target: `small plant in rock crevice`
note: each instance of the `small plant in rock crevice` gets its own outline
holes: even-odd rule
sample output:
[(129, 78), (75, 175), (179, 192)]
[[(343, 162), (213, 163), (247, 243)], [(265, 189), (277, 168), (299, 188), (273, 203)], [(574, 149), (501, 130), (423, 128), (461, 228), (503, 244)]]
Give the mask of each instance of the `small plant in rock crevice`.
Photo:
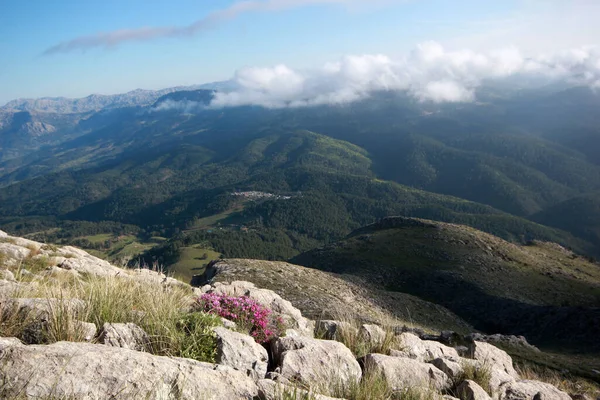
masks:
[(275, 317), (270, 309), (263, 306), (253, 299), (246, 296), (237, 297), (214, 293), (205, 293), (197, 299), (196, 306), (199, 310), (217, 315), (235, 322), (239, 328), (247, 332), (259, 343), (265, 343), (276, 337), (280, 336), (285, 330), (284, 322), (281, 317)]

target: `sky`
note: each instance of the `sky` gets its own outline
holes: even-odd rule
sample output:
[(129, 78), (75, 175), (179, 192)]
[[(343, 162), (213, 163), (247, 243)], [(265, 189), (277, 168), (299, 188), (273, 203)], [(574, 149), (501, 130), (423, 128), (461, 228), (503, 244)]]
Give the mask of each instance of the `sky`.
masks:
[(386, 88), (410, 90), (416, 98), (438, 101), (472, 101), (474, 88), (484, 79), (525, 72), (568, 75), (600, 87), (600, 57), (596, 47), (600, 38), (600, 1), (592, 0), (271, 0), (222, 1), (218, 0), (0, 0), (0, 106), (11, 99), (49, 96), (82, 97), (93, 93), (104, 94), (122, 93), (139, 88), (153, 89), (234, 79), (243, 89), (217, 98), (217, 103), (227, 105), (254, 103), (269, 106), (313, 104), (350, 101), (371, 90)]

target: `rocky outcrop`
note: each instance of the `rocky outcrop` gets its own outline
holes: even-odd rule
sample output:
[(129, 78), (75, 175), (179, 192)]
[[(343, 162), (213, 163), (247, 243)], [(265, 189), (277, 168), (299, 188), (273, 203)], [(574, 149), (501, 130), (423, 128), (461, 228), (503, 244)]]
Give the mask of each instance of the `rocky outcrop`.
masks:
[(358, 333), (360, 338), (366, 343), (373, 347), (377, 347), (383, 345), (386, 339), (386, 333), (384, 329), (377, 325), (371, 324), (363, 324), (360, 328)]
[(99, 343), (114, 347), (119, 347), (132, 350), (145, 351), (149, 342), (148, 334), (141, 328), (137, 325), (133, 323), (105, 323), (103, 326), (98, 339)]
[(217, 338), (217, 353), (216, 360), (218, 364), (226, 365), (243, 372), (258, 379), (264, 378), (267, 372), (268, 358), (268, 354), (266, 349), (255, 342), (251, 336), (232, 331), (223, 327), (218, 327), (213, 329)]
[(258, 289), (253, 283), (244, 281), (234, 281), (230, 283), (222, 283), (218, 282), (213, 285), (207, 285), (202, 287), (198, 292), (199, 294), (204, 293), (213, 293), (224, 294), (232, 296), (246, 296), (252, 298), (260, 304), (272, 310), (274, 314), (283, 318), (287, 326), (303, 335), (312, 337), (314, 334), (314, 322), (304, 318), (299, 310), (286, 300), (273, 291), (266, 289)]
[(97, 332), (97, 328), (95, 324), (87, 322), (79, 321), (75, 321), (75, 331), (80, 333), (81, 338), (86, 342), (90, 342), (94, 340), (96, 336)]
[(461, 376), (463, 370), (463, 366), (459, 362), (455, 362), (450, 360), (441, 358), (437, 358), (430, 363), (446, 374), (450, 379), (454, 380)]
[(537, 381), (527, 380), (522, 380), (515, 382), (511, 382), (503, 386), (500, 398), (502, 400), (569, 400), (572, 398), (566, 393), (561, 391), (552, 385), (550, 384)]
[(439, 358), (447, 359), (453, 361), (458, 361), (460, 358), (457, 352), (454, 348), (447, 346), (435, 341), (422, 340), (417, 336), (408, 332), (404, 332), (397, 336), (400, 343), (401, 350), (395, 350), (390, 353), (390, 355), (398, 357), (406, 357), (421, 361), (427, 362)]
[(538, 348), (530, 344), (524, 336), (506, 335), (499, 334), (487, 335), (482, 334), (478, 333), (474, 333), (469, 335), (469, 339), (474, 341), (485, 342), (498, 346), (505, 348), (519, 350), (523, 349), (535, 352), (541, 352)]
[(414, 359), (408, 358), (396, 357), (379, 354), (368, 354), (365, 358), (365, 364), (371, 367), (376, 372), (382, 374), (385, 379), (392, 390), (401, 390), (409, 388), (417, 388), (428, 389), (433, 388), (440, 391), (450, 388), (451, 383), (446, 374), (434, 366)]
[[(16, 338), (0, 338), (0, 374), (3, 384), (0, 393), (7, 398), (82, 398), (217, 399), (284, 398), (333, 400), (323, 394), (340, 392), (331, 388), (349, 388), (362, 379), (363, 371), (380, 374), (395, 391), (424, 390), (435, 399), (456, 400), (447, 394), (460, 395), (461, 400), (489, 400), (488, 390), (496, 400), (568, 400), (568, 395), (550, 384), (520, 379), (507, 353), (487, 342), (498, 341), (504, 345), (529, 349), (524, 338), (498, 335), (478, 336), (462, 336), (448, 331), (436, 336), (416, 329), (401, 328), (396, 330), (395, 347), (388, 355), (374, 353), (387, 347), (390, 333), (373, 323), (320, 320), (314, 330), (314, 323), (305, 317), (295, 305), (305, 304), (298, 293), (313, 290), (298, 284), (294, 305), (284, 297), (287, 287), (278, 291), (259, 287), (251, 282), (233, 279), (217, 282), (195, 289), (155, 271), (120, 269), (75, 248), (59, 248), (9, 236), (0, 231), (0, 248), (4, 270), (0, 270), (0, 308), (2, 320), (15, 322), (15, 329), (4, 334), (16, 335), (30, 345), (26, 346)], [(212, 328), (212, 322), (204, 326), (211, 336), (201, 357), (216, 355), (215, 364), (180, 358), (168, 358), (145, 353), (158, 349), (156, 339), (134, 323), (106, 323), (97, 335), (95, 324), (87, 322), (97, 320), (94, 307), (77, 298), (87, 298), (84, 288), (92, 279), (110, 283), (122, 279), (127, 281), (119, 288), (132, 286), (136, 291), (148, 288), (151, 300), (155, 294), (176, 296), (168, 315), (177, 318), (192, 310), (193, 296), (210, 292), (251, 298), (284, 319), (288, 325), (287, 336), (273, 339), (268, 344), (270, 352), (248, 335), (237, 332), (234, 321), (223, 320), (223, 327)], [(281, 273), (288, 279), (308, 272), (286, 263), (269, 263), (269, 276), (262, 276), (264, 282)], [(237, 260), (214, 263), (227, 272), (225, 276), (251, 265), (256, 268), (264, 265), (259, 261)], [(147, 302), (134, 305), (125, 302), (123, 312), (138, 322), (153, 312), (151, 307), (140, 310)], [(371, 348), (371, 353), (359, 359), (341, 342), (349, 338), (359, 340)], [(65, 298), (33, 298), (56, 285), (73, 285)], [(23, 269), (13, 274), (15, 263), (30, 261), (40, 257), (47, 258), (26, 274)], [(476, 379), (485, 389), (465, 378), (473, 373), (473, 367), (479, 374)], [(357, 298), (353, 290), (343, 295), (344, 301), (355, 302)], [(482, 380), (482, 369), (490, 374), (489, 388)], [(41, 345), (62, 338), (79, 341)], [(176, 353), (183, 344), (175, 341), (172, 351)], [(48, 329), (57, 327), (56, 321), (61, 321), (60, 330)], [(331, 340), (313, 339), (314, 334)], [(361, 310), (378, 310), (372, 305)], [(326, 298), (341, 300), (337, 294)], [(460, 353), (455, 349), (469, 345)], [(327, 287), (317, 285), (318, 291)]]
[(91, 400), (144, 398), (156, 400), (174, 398), (185, 400), (202, 399), (252, 399), (258, 395), (258, 388), (252, 379), (241, 372), (229, 367), (200, 362), (188, 359), (162, 357), (127, 349), (83, 343), (60, 342), (50, 345), (24, 345), (14, 338), (1, 338), (0, 343), (0, 356), (3, 361), (2, 373), (5, 385), (3, 394), (8, 398), (23, 396), (30, 398), (83, 398)]
[(315, 339), (298, 336), (279, 338), (273, 343), (272, 350), (275, 364), (283, 377), (300, 383), (312, 388), (329, 382), (347, 387), (352, 382), (358, 382), (363, 374), (359, 364), (350, 350), (340, 342)]
[(488, 343), (474, 341), (471, 347), (472, 358), (489, 367), (494, 370), (500, 371), (505, 373), (516, 379), (520, 377), (514, 368), (512, 362), (512, 358), (504, 351)]
[(51, 246), (31, 240), (18, 237), (14, 237), (3, 232), (0, 236), (0, 253), (3, 254), (7, 265), (14, 265), (28, 258), (35, 259), (43, 259), (49, 270), (56, 268), (66, 271), (71, 271), (75, 274), (85, 274), (94, 276), (113, 277), (118, 276), (125, 279), (129, 279), (144, 283), (159, 283), (169, 286), (189, 287), (189, 285), (167, 276), (161, 272), (143, 268), (131, 269), (126, 270), (115, 266), (106, 261), (92, 255), (83, 250), (70, 246), (59, 247)]
[(458, 386), (456, 390), (461, 400), (491, 400), (491, 398), (485, 390), (475, 382), (471, 380), (465, 380)]

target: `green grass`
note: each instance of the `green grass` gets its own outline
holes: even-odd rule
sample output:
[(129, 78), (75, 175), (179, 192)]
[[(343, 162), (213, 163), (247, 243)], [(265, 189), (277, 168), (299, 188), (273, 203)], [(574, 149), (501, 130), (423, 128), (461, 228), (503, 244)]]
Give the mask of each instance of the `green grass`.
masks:
[(80, 237), (80, 239), (85, 239), (91, 242), (92, 243), (102, 243), (106, 241), (111, 240), (113, 239), (114, 235), (110, 234), (96, 234), (98, 235), (93, 235)]
[(211, 261), (219, 258), (220, 254), (212, 250), (193, 246), (195, 247), (186, 247), (181, 249), (179, 259), (176, 263), (169, 266), (168, 269), (169, 273), (173, 275), (176, 279), (179, 279), (185, 282), (189, 282), (194, 275), (203, 273), (207, 264)]
[(85, 239), (94, 244), (110, 242), (110, 246), (107, 248), (98, 249), (82, 247), (85, 250), (97, 257), (116, 262), (133, 259), (148, 250), (164, 242), (167, 239), (160, 237), (152, 237), (148, 240), (143, 240), (133, 235), (125, 235), (117, 237), (111, 234), (97, 234), (99, 235), (83, 236), (76, 239)]
[(216, 214), (196, 220), (192, 226), (186, 230), (188, 232), (198, 230), (202, 230), (212, 228), (228, 219), (233, 217), (237, 213), (241, 212), (244, 208), (246, 203), (243, 202), (221, 213)]

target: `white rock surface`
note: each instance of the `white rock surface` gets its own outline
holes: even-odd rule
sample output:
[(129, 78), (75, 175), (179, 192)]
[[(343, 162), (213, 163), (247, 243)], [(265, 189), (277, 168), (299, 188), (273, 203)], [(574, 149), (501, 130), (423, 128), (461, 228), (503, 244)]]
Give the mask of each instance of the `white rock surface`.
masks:
[(316, 339), (300, 336), (279, 338), (273, 343), (272, 351), (275, 362), (280, 368), (280, 374), (286, 378), (313, 387), (321, 385), (325, 382), (335, 382), (344, 385), (348, 385), (353, 381), (361, 380), (362, 372), (359, 364), (350, 350), (340, 342)]
[(472, 346), (471, 350), (474, 358), (484, 365), (486, 365), (496, 370), (502, 371), (516, 379), (520, 378), (513, 366), (512, 359), (506, 352), (488, 343), (475, 341)]
[(217, 355), (216, 360), (218, 364), (226, 365), (238, 370), (245, 372), (248, 376), (254, 376), (260, 379), (264, 378), (267, 372), (268, 358), (268, 354), (266, 349), (255, 341), (251, 336), (232, 331), (223, 327), (217, 327), (213, 329), (217, 337)]
[(108, 346), (119, 347), (132, 350), (141, 351), (146, 350), (149, 338), (146, 332), (139, 326), (133, 323), (105, 323), (103, 326), (98, 338), (98, 342)]
[(457, 392), (461, 400), (491, 400), (491, 398), (485, 390), (475, 382), (471, 380), (464, 380), (457, 388)]
[(430, 362), (432, 364), (446, 374), (450, 379), (454, 379), (460, 376), (463, 371), (463, 367), (460, 362), (455, 362), (450, 360), (441, 358), (438, 358)]
[(522, 381), (511, 382), (503, 386), (500, 398), (502, 400), (570, 400), (571, 398), (568, 394), (547, 383), (529, 380), (520, 380)]
[(440, 391), (447, 389), (452, 385), (446, 374), (431, 364), (425, 363), (414, 359), (408, 358), (388, 356), (380, 354), (368, 354), (365, 358), (365, 365), (370, 365), (377, 373), (382, 373), (388, 383), (393, 390), (400, 390), (408, 388), (420, 388), (424, 389), (433, 388)]
[(442, 358), (458, 362), (460, 358), (457, 352), (454, 348), (444, 345), (436, 341), (422, 340), (417, 336), (409, 332), (405, 332), (397, 336), (397, 337), (400, 342), (401, 349), (390, 352), (390, 355), (397, 357), (405, 357), (414, 359), (419, 361), (428, 362), (438, 358)]
[(362, 324), (359, 330), (359, 335), (364, 341), (372, 346), (381, 346), (384, 342), (386, 338), (386, 332), (380, 326), (372, 324)]
[(254, 381), (243, 373), (229, 367), (200, 362), (188, 359), (163, 357), (126, 349), (86, 343), (59, 342), (51, 345), (23, 345), (15, 338), (0, 338), (0, 355), (3, 361), (3, 377), (8, 384), (3, 388), (8, 399), (19, 394), (24, 395), (28, 398), (77, 398), (90, 400), (119, 399), (134, 399), (139, 398), (152, 400), (173, 399), (189, 400), (202, 399), (253, 399), (258, 393), (258, 389)]

